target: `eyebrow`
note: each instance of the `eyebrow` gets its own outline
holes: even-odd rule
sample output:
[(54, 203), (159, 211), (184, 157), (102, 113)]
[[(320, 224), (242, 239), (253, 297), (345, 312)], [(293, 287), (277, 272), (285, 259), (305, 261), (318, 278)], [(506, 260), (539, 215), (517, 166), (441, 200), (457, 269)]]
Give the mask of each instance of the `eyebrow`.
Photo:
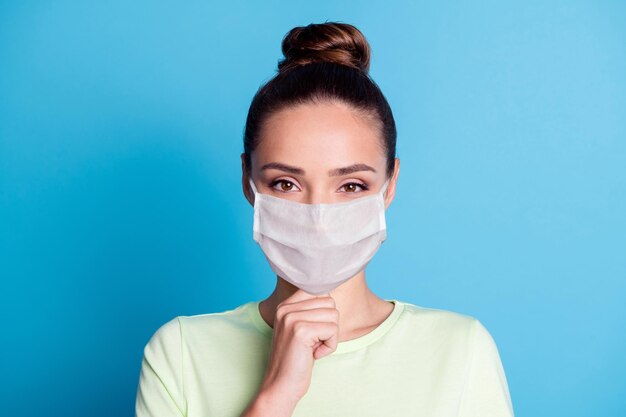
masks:
[(366, 164), (362, 163), (358, 163), (346, 167), (334, 169), (329, 171), (328, 174), (330, 176), (338, 176), (350, 174), (355, 172), (364, 171), (371, 171), (376, 173), (376, 170), (372, 167)]
[[(358, 163), (346, 167), (338, 168), (328, 171), (328, 176), (340, 176), (350, 174), (355, 172), (364, 171), (370, 171), (376, 173), (376, 170), (372, 167), (366, 164), (362, 163)], [(280, 170), (286, 172), (296, 175), (305, 175), (305, 171), (301, 168), (296, 167), (281, 163), (277, 162), (272, 162), (266, 164), (261, 167), (261, 170), (274, 169)]]

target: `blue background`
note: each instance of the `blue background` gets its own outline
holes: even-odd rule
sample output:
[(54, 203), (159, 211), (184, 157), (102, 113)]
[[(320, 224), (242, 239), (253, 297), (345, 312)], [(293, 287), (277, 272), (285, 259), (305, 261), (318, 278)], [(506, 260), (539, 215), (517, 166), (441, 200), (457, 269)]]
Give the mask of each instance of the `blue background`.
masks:
[(362, 30), (373, 48), (371, 74), (392, 105), (398, 128), (398, 155), (403, 162), (396, 197), (388, 212), (388, 239), (368, 268), (368, 282), (379, 296), (476, 316), (490, 330), (499, 348), (517, 416), (622, 416), (626, 414), (626, 302), (626, 7), (624, 2), (585, 1), (377, 2), (280, 2), (120, 1), (13, 1), (0, 4), (0, 312), (3, 316), (0, 415), (132, 416), (143, 347), (158, 327), (175, 316), (221, 311), (269, 295), (276, 280), (252, 236), (252, 209), (241, 193), (240, 155), (246, 113), (255, 90), (275, 73), (283, 35), (294, 26), (333, 20), (352, 23)]

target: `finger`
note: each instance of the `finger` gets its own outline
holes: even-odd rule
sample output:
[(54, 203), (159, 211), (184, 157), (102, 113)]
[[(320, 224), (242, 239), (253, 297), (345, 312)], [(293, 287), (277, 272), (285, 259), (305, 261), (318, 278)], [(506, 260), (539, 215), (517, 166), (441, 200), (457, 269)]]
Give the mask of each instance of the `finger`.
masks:
[(329, 296), (324, 294), (317, 296), (312, 295), (300, 289), (299, 289), (291, 295), (280, 303), (285, 305), (292, 304), (302, 301), (307, 300), (316, 300), (316, 299), (328, 297)]
[(323, 340), (320, 344), (316, 345), (313, 351), (313, 355), (315, 359), (319, 359), (330, 354), (336, 350), (338, 345), (338, 335), (336, 330), (329, 339)]
[(315, 342), (313, 345), (313, 354), (316, 360), (335, 351), (338, 344), (338, 326), (333, 323), (316, 322), (310, 325), (309, 329), (315, 336)]
[(304, 310), (316, 308), (331, 308), (336, 309), (336, 303), (332, 298), (328, 297), (319, 298), (309, 299), (297, 302), (289, 305), (288, 310), (296, 311), (297, 310)]
[[(304, 343), (308, 346), (312, 348), (321, 341), (325, 344), (329, 341), (329, 347), (332, 346), (336, 347), (337, 342), (336, 339), (338, 331), (338, 325), (333, 322), (303, 321), (298, 321), (298, 331), (296, 335), (300, 342)], [(329, 339), (335, 338), (335, 340), (330, 340)]]
[(315, 307), (310, 309), (294, 310), (289, 312), (290, 318), (292, 323), (303, 322), (319, 322), (334, 323), (338, 325), (339, 317), (338, 309), (326, 307)]
[(323, 357), (328, 355), (335, 351), (337, 349), (332, 349), (328, 346), (323, 343), (313, 350), (313, 356), (315, 360), (323, 358)]
[(301, 289), (297, 289), (293, 294), (285, 299), (282, 303), (285, 304), (289, 304), (304, 300), (311, 299), (315, 298), (316, 297), (306, 292)]

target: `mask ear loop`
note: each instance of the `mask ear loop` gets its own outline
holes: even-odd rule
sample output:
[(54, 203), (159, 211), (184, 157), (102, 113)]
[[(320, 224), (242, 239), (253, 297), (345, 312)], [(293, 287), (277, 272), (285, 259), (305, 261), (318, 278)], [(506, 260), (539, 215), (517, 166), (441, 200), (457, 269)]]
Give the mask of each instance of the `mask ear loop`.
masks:
[(254, 183), (254, 182), (250, 176), (249, 181), (250, 185), (255, 195), (258, 193), (258, 192)]
[(379, 192), (383, 198), (386, 196), (385, 194), (387, 190), (388, 186), (390, 182), (390, 178), (388, 178), (385, 182), (381, 188), (381, 189)]

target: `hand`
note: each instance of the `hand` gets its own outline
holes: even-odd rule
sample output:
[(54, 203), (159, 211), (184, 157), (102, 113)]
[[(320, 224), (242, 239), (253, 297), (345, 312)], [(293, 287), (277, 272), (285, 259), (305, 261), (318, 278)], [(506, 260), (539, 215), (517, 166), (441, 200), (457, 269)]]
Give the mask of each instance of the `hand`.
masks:
[(261, 390), (277, 393), (283, 398), (289, 398), (295, 405), (309, 389), (314, 361), (330, 354), (335, 351), (338, 343), (339, 313), (334, 300), (328, 293), (316, 296), (309, 294), (299, 288), (295, 293), (278, 305), (276, 310), (273, 328), (273, 335), (271, 353)]

